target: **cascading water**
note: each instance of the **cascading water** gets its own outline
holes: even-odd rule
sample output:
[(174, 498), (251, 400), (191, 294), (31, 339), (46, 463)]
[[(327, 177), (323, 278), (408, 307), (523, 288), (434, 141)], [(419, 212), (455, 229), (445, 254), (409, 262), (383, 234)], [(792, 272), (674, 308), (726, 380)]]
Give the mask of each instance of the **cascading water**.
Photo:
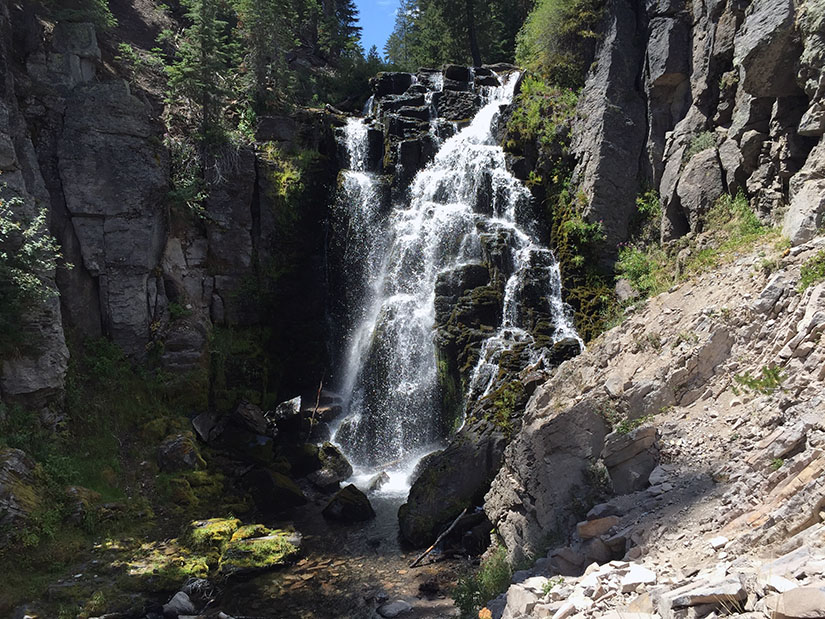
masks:
[[(391, 474), (390, 489), (406, 490), (408, 473), (415, 461), (445, 438), (434, 341), (436, 283), (441, 274), (483, 261), (483, 236), (504, 239), (509, 259), (502, 269), (506, 282), (499, 326), (483, 343), (468, 385), (468, 401), (485, 396), (494, 385), (501, 353), (534, 340), (525, 326), (524, 295), (542, 304), (553, 323), (552, 341), (577, 336), (562, 300), (558, 266), (551, 252), (540, 245), (529, 231), (530, 192), (506, 170), (504, 151), (497, 144), (492, 131), (501, 106), (512, 101), (517, 75), (511, 75), (500, 88), (485, 88), (485, 104), (468, 126), (442, 143), (433, 160), (417, 174), (410, 187), (408, 203), (397, 203), (388, 211), (382, 207), (380, 176), (367, 171), (368, 129), (362, 119), (351, 119), (343, 132), (350, 163), (344, 172), (339, 207), (346, 209), (349, 226), (347, 252), (355, 252), (344, 262), (358, 272), (348, 274), (350, 280), (362, 280), (347, 342), (340, 390), (348, 402), (348, 413), (335, 432), (335, 440), (361, 472), (385, 470)], [(540, 347), (529, 357), (534, 363), (542, 355)], [(431, 131), (437, 131), (437, 123), (431, 121)]]

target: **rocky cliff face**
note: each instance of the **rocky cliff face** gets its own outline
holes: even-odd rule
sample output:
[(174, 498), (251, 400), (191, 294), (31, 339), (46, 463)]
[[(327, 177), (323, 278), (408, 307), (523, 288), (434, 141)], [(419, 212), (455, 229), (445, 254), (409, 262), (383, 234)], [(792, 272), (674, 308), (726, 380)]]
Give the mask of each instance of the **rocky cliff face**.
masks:
[[(0, 382), (3, 398), (26, 398), (43, 403), (60, 396), (68, 360), (63, 324), (85, 337), (108, 336), (134, 360), (144, 361), (150, 354), (170, 371), (185, 372), (208, 367), (208, 339), (213, 326), (266, 327), (272, 333), (271, 354), (297, 347), (300, 361), (272, 378), (288, 383), (294, 392), (316, 380), (306, 369), (311, 364), (323, 365), (323, 345), (293, 339), (306, 331), (303, 324), (324, 324), (323, 230), (329, 187), (337, 171), (330, 119), (308, 113), (293, 119), (263, 119), (257, 150), (251, 147), (230, 147), (211, 163), (210, 193), (200, 218), (170, 207), (170, 154), (165, 142), (158, 98), (120, 78), (111, 67), (114, 41), (108, 33), (102, 44), (92, 23), (43, 23), (30, 3), (0, 2), (2, 85), (0, 116), (0, 168), (6, 192), (24, 198), (14, 215), (26, 223), (41, 209), (48, 211), (50, 228), (71, 267), (43, 274), (56, 294), (28, 319), (38, 336), (38, 352), (4, 359)], [(313, 205), (297, 216), (287, 230), (278, 219), (284, 209), (279, 178), (281, 163), (267, 154), (273, 151), (309, 150), (316, 154), (309, 171), (317, 181), (300, 198)], [(289, 254), (289, 268), (276, 263), (282, 247), (302, 246)], [(260, 301), (274, 287), (279, 300), (273, 305)], [(287, 315), (293, 320), (291, 331), (277, 328)], [(279, 271), (277, 283), (269, 274)], [(250, 294), (253, 287), (265, 293)]]
[[(790, 589), (821, 578), (821, 568), (784, 568), (797, 559), (761, 566), (764, 553), (783, 554), (802, 546), (813, 556), (822, 556), (821, 520), (822, 360), (822, 284), (802, 289), (799, 267), (821, 251), (825, 203), (822, 106), (825, 3), (814, 1), (609, 1), (602, 40), (581, 98), (572, 142), (577, 160), (575, 179), (588, 198), (587, 218), (604, 221), (606, 254), (627, 238), (636, 195), (650, 187), (659, 192), (663, 209), (661, 240), (702, 238), (706, 213), (722, 194), (742, 192), (762, 221), (780, 226), (792, 249), (766, 245), (756, 253), (736, 255), (733, 263), (631, 309), (625, 323), (597, 338), (581, 356), (565, 363), (530, 399), (522, 428), (505, 451), (504, 463), (485, 499), (485, 510), (514, 562), (540, 559), (493, 609), (493, 616), (599, 616), (611, 610), (698, 617), (736, 599), (744, 610), (775, 610), (780, 589), (753, 584), (752, 574), (794, 575)], [(549, 575), (579, 576), (591, 564), (619, 560), (644, 562), (648, 580), (632, 580), (641, 573), (631, 564), (588, 568), (589, 577), (549, 595), (541, 588)]]
[(823, 8), (822, 2), (726, 1), (703, 2), (610, 0), (607, 5), (604, 35), (581, 99), (574, 140), (578, 163), (576, 179), (588, 197), (588, 218), (604, 221), (609, 251), (626, 238), (634, 198), (643, 186), (659, 190), (665, 214), (661, 233), (664, 241), (702, 230), (704, 212), (723, 191), (744, 191), (765, 220), (783, 221), (784, 230), (795, 245), (810, 239), (822, 222), (821, 181), (822, 92)]

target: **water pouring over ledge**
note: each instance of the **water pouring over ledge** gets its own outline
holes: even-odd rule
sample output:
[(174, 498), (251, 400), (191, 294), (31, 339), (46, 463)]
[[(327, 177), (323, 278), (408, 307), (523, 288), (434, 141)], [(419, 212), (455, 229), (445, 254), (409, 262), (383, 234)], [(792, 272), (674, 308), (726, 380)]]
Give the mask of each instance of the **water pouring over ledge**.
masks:
[[(408, 190), (409, 199), (385, 208), (380, 175), (368, 172), (368, 128), (362, 119), (351, 119), (343, 132), (349, 161), (349, 169), (342, 172), (339, 208), (345, 209), (348, 223), (349, 280), (358, 292), (345, 345), (343, 370), (337, 385), (347, 402), (346, 414), (334, 431), (334, 440), (356, 467), (356, 482), (363, 486), (378, 471), (386, 471), (390, 478), (380, 492), (405, 496), (413, 469), (421, 457), (442, 445), (450, 429), (456, 428), (456, 420), (447, 418), (439, 382), (435, 336), (437, 284), (446, 275), (485, 261), (485, 239), (496, 238), (506, 247), (507, 261), (502, 267), (503, 298), (497, 324), (480, 346), (479, 356), (466, 382), (466, 401), (482, 398), (494, 387), (501, 355), (517, 346), (528, 349), (529, 362), (538, 362), (544, 352), (526, 326), (528, 311), (526, 297), (552, 317), (552, 342), (578, 337), (573, 327), (569, 309), (563, 304), (558, 266), (551, 252), (540, 245), (531, 230), (531, 194), (506, 168), (504, 152), (494, 139), (494, 127), (502, 105), (511, 103), (518, 75), (512, 73), (499, 88), (484, 88), (484, 105), (467, 126), (443, 142), (432, 161), (415, 176)], [(437, 141), (438, 122), (431, 118), (430, 130)]]

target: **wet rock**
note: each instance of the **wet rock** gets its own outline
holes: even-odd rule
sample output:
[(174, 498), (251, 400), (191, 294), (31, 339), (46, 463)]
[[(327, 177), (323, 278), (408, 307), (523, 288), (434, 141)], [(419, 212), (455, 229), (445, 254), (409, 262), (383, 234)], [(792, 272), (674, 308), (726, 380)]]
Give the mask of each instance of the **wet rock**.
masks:
[(471, 69), (467, 67), (458, 65), (446, 65), (443, 70), (443, 74), (446, 79), (468, 82), (472, 79)]
[(200, 455), (195, 439), (191, 432), (186, 432), (167, 437), (159, 447), (157, 454), (158, 465), (162, 472), (171, 472), (191, 471), (206, 467), (205, 463)]
[(434, 94), (433, 99), (433, 103), (438, 113), (439, 118), (451, 121), (460, 121), (472, 118), (478, 110), (479, 106), (479, 102), (476, 94), (472, 92), (464, 92), (452, 90), (446, 90)]
[(337, 489), (339, 483), (347, 479), (352, 475), (353, 471), (352, 467), (340, 451), (335, 446), (326, 441), (320, 448), (318, 454), (321, 465), (320, 469), (312, 473), (308, 477), (309, 481), (321, 489), (327, 490), (333, 487)]
[(335, 520), (347, 523), (365, 521), (374, 517), (375, 513), (367, 497), (351, 483), (339, 491), (322, 511), (323, 516), (331, 520)]
[(375, 97), (381, 97), (392, 94), (397, 95), (403, 94), (413, 83), (413, 75), (409, 73), (393, 72), (383, 72), (370, 79), (370, 83)]
[(433, 541), (441, 531), (466, 508), (480, 503), (489, 487), (489, 481), (501, 465), (506, 439), (503, 433), (485, 424), (474, 424), (461, 430), (445, 450), (432, 454), (420, 462), (420, 471), (411, 488), (407, 502), (398, 510), (399, 522), (402, 535), (408, 542), (418, 547), (424, 547)]
[(574, 338), (570, 337), (558, 341), (553, 344), (551, 349), (547, 355), (547, 362), (551, 367), (559, 365), (565, 361), (578, 355), (582, 349), (580, 342)]
[(287, 475), (262, 468), (257, 468), (247, 473), (243, 478), (258, 509), (265, 514), (275, 514), (291, 508), (305, 504), (307, 500), (300, 488)]
[(384, 485), (390, 481), (389, 475), (385, 472), (381, 472), (371, 478), (368, 483), (368, 492), (376, 492), (381, 489)]

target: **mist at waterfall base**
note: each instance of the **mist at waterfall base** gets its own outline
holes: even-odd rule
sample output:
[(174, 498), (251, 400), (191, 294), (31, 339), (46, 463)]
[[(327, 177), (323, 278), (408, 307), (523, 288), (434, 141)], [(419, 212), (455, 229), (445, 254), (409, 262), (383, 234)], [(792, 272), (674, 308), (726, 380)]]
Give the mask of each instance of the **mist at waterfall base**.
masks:
[[(483, 106), (468, 125), (443, 141), (438, 136), (456, 128), (431, 114), (430, 135), (440, 145), (434, 159), (415, 176), (404, 199), (387, 205), (386, 181), (378, 174), (368, 171), (368, 126), (365, 119), (351, 118), (342, 133), (350, 165), (342, 174), (337, 208), (343, 209), (348, 222), (344, 261), (348, 286), (353, 297), (338, 389), (347, 403), (346, 413), (333, 430), (333, 440), (350, 460), (356, 471), (351, 481), (365, 490), (375, 475), (383, 472), (390, 476), (373, 497), (407, 497), (413, 472), (423, 456), (443, 446), (450, 428), (443, 416), (438, 381), (434, 336), (436, 284), (440, 273), (482, 261), (482, 234), (497, 234), (505, 237), (513, 260), (506, 282), (500, 325), (483, 344), (465, 396), (468, 401), (478, 400), (492, 391), (502, 353), (534, 338), (523, 327), (521, 295), (525, 286), (541, 282), (544, 304), (554, 321), (553, 341), (577, 337), (568, 308), (562, 303), (560, 273), (555, 259), (531, 231), (531, 195), (525, 186), (507, 171), (504, 152), (494, 138), (494, 126), (502, 106), (512, 101), (518, 73), (505, 78), (501, 87), (483, 89)], [(481, 195), (488, 195), (492, 208), (478, 208)], [(542, 351), (531, 353), (530, 364), (540, 361)]]

